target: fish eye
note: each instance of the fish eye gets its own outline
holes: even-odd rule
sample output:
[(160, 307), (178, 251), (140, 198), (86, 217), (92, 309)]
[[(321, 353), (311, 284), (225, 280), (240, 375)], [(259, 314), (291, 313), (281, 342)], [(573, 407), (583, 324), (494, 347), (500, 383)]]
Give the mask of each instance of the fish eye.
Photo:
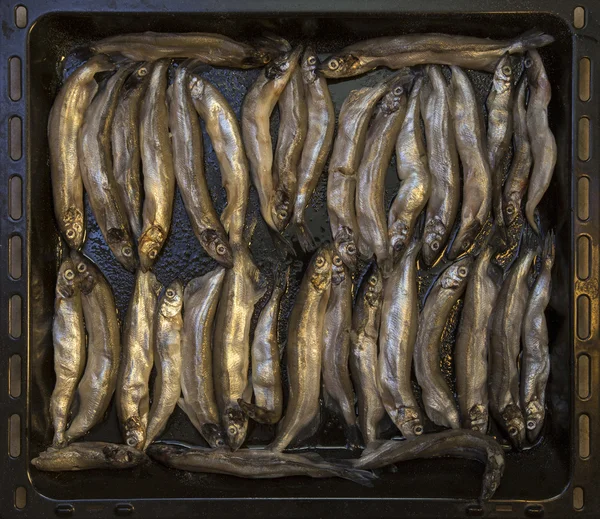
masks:
[(527, 423), (527, 427), (530, 431), (531, 430), (535, 429), (536, 425), (536, 422), (532, 420), (529, 420)]
[(423, 427), (420, 425), (419, 425), (415, 427), (414, 430), (415, 435), (421, 435), (423, 432)]
[(233, 435), (236, 434), (237, 431), (235, 427), (233, 426), (229, 426), (228, 429), (229, 434)]
[(219, 447), (221, 447), (225, 445), (225, 442), (221, 439), (220, 439), (216, 441), (216, 445)]
[(460, 267), (458, 270), (458, 272), (459, 276), (463, 278), (467, 276), (468, 271), (466, 267)]
[(148, 70), (144, 67), (143, 67), (138, 70), (138, 76), (142, 77), (146, 75), (147, 75)]
[(67, 269), (64, 274), (65, 279), (69, 280), (69, 281), (73, 279), (75, 276), (74, 272), (70, 269)]
[(502, 74), (509, 75), (512, 73), (512, 69), (509, 65), (502, 67), (502, 71), (504, 73)]
[(169, 288), (166, 292), (166, 296), (169, 298), (173, 298), (175, 296), (175, 292), (174, 290)]
[(352, 243), (347, 246), (347, 252), (350, 254), (354, 254), (356, 252), (356, 248), (354, 244), (353, 245)]
[(129, 257), (131, 256), (133, 252), (131, 247), (127, 246), (125, 246), (124, 248), (123, 246), (122, 252), (124, 256)]
[(218, 244), (216, 248), (216, 252), (220, 255), (224, 255), (227, 251), (227, 248), (222, 244)]
[(317, 63), (317, 59), (316, 56), (310, 56), (309, 58), (308, 56), (307, 63), (310, 65), (315, 65)]
[(154, 249), (153, 249), (149, 251), (148, 255), (150, 259), (155, 259), (157, 255), (157, 251)]
[(271, 57), (267, 54), (265, 53), (263, 54), (262, 55), (262, 60), (265, 65), (271, 61)]
[(480, 430), (479, 426), (473, 426), (472, 429), (474, 431), (479, 432)]
[(128, 437), (126, 443), (130, 446), (135, 446), (137, 443), (137, 441), (135, 437)]
[(531, 58), (526, 58), (524, 61), (524, 65), (526, 68), (530, 68), (532, 66), (533, 62)]
[(315, 261), (316, 266), (320, 268), (324, 266), (325, 264), (325, 260), (322, 256), (318, 256), (320, 257), (317, 257), (316, 262)]
[(79, 263), (77, 267), (77, 270), (80, 272), (85, 272), (86, 270), (86, 265), (83, 263)]
[(282, 210), (278, 212), (278, 218), (282, 220), (283, 220), (288, 217), (288, 212), (286, 210)]
[(403, 87), (399, 86), (398, 85), (395, 89), (394, 87), (393, 93), (395, 96), (399, 96), (403, 94), (404, 92), (404, 91)]
[(69, 238), (71, 239), (75, 237), (75, 231), (72, 229), (68, 229), (66, 233), (67, 238)]
[(333, 258), (333, 264), (338, 267), (342, 265), (343, 263), (343, 262), (340, 256), (336, 255)]
[(402, 240), (396, 240), (392, 245), (394, 250), (397, 252), (398, 252), (402, 249), (403, 245), (403, 244)]
[(375, 286), (377, 283), (377, 278), (375, 276), (371, 276), (369, 279), (369, 284), (373, 286)]
[(338, 69), (340, 64), (338, 60), (334, 59), (330, 59), (328, 63), (328, 67), (330, 70), (334, 70)]
[(431, 244), (430, 246), (433, 251), (438, 251), (440, 246), (440, 243), (436, 240), (434, 240)]
[(513, 426), (511, 426), (508, 428), (508, 432), (510, 436), (516, 436), (518, 432), (517, 428)]

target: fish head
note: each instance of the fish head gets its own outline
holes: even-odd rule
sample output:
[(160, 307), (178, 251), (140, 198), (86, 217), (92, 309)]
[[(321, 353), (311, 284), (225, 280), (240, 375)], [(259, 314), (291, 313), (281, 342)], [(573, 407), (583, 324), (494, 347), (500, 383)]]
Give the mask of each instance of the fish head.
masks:
[(138, 265), (137, 259), (133, 242), (131, 240), (130, 235), (124, 228), (110, 228), (106, 234), (106, 240), (113, 253), (119, 262), (129, 271), (134, 272)]
[(79, 280), (76, 273), (76, 269), (74, 263), (70, 257), (66, 257), (63, 261), (60, 266), (56, 284), (56, 294), (65, 299), (69, 299), (75, 295), (77, 291)]
[(505, 226), (510, 226), (516, 219), (520, 217), (522, 218), (522, 214), (520, 208), (520, 203), (518, 199), (517, 201), (514, 197), (509, 196), (504, 198), (503, 203), (503, 217)]
[(206, 84), (202, 77), (194, 74), (189, 74), (189, 78), (188, 87), (190, 91), (192, 98), (197, 99), (202, 99), (204, 95), (205, 91), (205, 86)]
[(252, 68), (264, 66), (268, 64), (273, 60), (277, 53), (273, 49), (263, 48), (257, 48), (249, 55), (243, 58), (242, 65), (247, 68)]
[(295, 69), (298, 63), (298, 60), (302, 52), (303, 48), (302, 46), (298, 46), (294, 50), (275, 57), (265, 68), (264, 74), (268, 79), (273, 81), (282, 80), (284, 86), (287, 82), (287, 79)]
[(98, 268), (88, 259), (80, 253), (72, 250), (70, 254), (81, 291), (85, 294), (89, 294), (99, 281), (102, 275)]
[(322, 292), (326, 290), (330, 287), (332, 274), (332, 259), (333, 253), (330, 245), (324, 245), (317, 250), (311, 261), (307, 275), (312, 285), (318, 292)]
[(319, 66), (320, 62), (315, 49), (313, 45), (309, 44), (306, 48), (302, 57), (301, 64), (302, 75), (305, 83), (310, 83), (314, 82), (317, 78), (317, 73)]
[(225, 236), (213, 229), (206, 229), (200, 233), (199, 240), (202, 246), (209, 254), (212, 257), (222, 265), (227, 268), (233, 268), (233, 253), (230, 245)]
[(124, 84), (122, 88), (122, 96), (126, 96), (134, 91), (141, 85), (146, 82), (152, 69), (152, 62), (143, 62), (136, 67), (127, 79)]
[(282, 189), (278, 188), (273, 195), (273, 201), (271, 205), (271, 212), (272, 220), (276, 228), (279, 232), (283, 231), (289, 222), (293, 213), (292, 206), (293, 201), (291, 200), (287, 191)]
[(473, 261), (472, 256), (466, 256), (450, 265), (442, 274), (440, 283), (441, 283), (442, 288), (447, 289), (460, 291), (466, 285), (470, 272)]
[(75, 207), (70, 207), (63, 216), (63, 223), (65, 231), (65, 238), (70, 248), (77, 251), (83, 243), (85, 235), (84, 215), (80, 210)]
[(341, 284), (347, 277), (348, 273), (343, 261), (340, 255), (335, 251), (333, 251), (332, 258), (332, 275), (331, 280), (332, 284), (337, 285)]
[(379, 108), (383, 113), (390, 114), (398, 111), (401, 107), (406, 106), (407, 102), (405, 85), (398, 83), (399, 84), (392, 85), (390, 90), (382, 99), (379, 104)]
[(525, 418), (527, 431), (526, 434), (527, 438), (530, 443), (534, 443), (539, 436), (544, 422), (545, 411), (538, 399), (529, 402), (525, 410)]
[(179, 280), (175, 280), (166, 288), (161, 299), (159, 309), (160, 313), (165, 317), (173, 317), (180, 313), (183, 303), (183, 283)]
[(139, 417), (134, 417), (132, 416), (125, 420), (123, 427), (123, 433), (126, 445), (135, 449), (142, 449), (145, 439), (145, 429)]
[(539, 83), (545, 73), (543, 63), (538, 51), (533, 49), (526, 52), (523, 64), (524, 64), (525, 69), (530, 86), (534, 87), (538, 86)]
[(223, 424), (227, 437), (227, 442), (231, 450), (235, 451), (241, 447), (247, 435), (248, 422), (248, 418), (239, 407), (230, 407), (225, 410), (223, 417)]
[(503, 426), (508, 435), (510, 441), (516, 449), (520, 450), (525, 441), (526, 429), (525, 421), (520, 409), (515, 405), (509, 404), (501, 414)]
[(425, 226), (423, 240), (422, 255), (425, 262), (428, 266), (432, 265), (439, 256), (442, 250), (444, 237), (446, 236), (447, 232), (446, 226), (443, 223), (439, 218), (432, 218)]
[(146, 271), (152, 267), (163, 245), (166, 238), (166, 234), (160, 226), (154, 225), (146, 230), (140, 237), (138, 243), (138, 248), (141, 266), (144, 271)]
[(212, 423), (208, 423), (201, 426), (201, 431), (200, 431), (205, 440), (207, 441), (211, 448), (224, 448), (227, 444), (227, 439), (226, 435), (220, 425)]
[(336, 249), (345, 265), (352, 271), (356, 270), (357, 260), (357, 253), (358, 251), (354, 236), (353, 230), (347, 227), (342, 227), (335, 236), (334, 244)]
[(380, 305), (383, 298), (383, 278), (381, 270), (374, 262), (372, 266), (369, 270), (365, 279), (366, 287), (365, 299), (371, 307), (376, 308)]
[(410, 229), (407, 223), (402, 220), (397, 220), (388, 228), (388, 237), (390, 245), (390, 249), (389, 252), (393, 259), (394, 263), (399, 260), (406, 245), (410, 237), (409, 233)]
[(319, 67), (325, 77), (333, 79), (338, 78), (343, 78), (353, 76), (360, 74), (360, 70), (361, 62), (360, 58), (350, 53), (345, 54), (340, 54), (331, 56), (324, 61)]
[(510, 55), (506, 52), (498, 63), (494, 72), (493, 83), (493, 88), (496, 93), (503, 93), (509, 90), (512, 86), (514, 75), (513, 68), (511, 62)]
[(110, 444), (112, 445), (107, 445), (102, 448), (102, 452), (108, 462), (115, 465), (126, 466), (134, 466), (143, 462), (146, 458), (145, 454), (140, 450), (126, 446), (127, 445)]
[(454, 259), (460, 255), (468, 252), (473, 246), (481, 228), (479, 224), (469, 225), (467, 228), (461, 228), (456, 236), (448, 254), (450, 259)]
[(424, 431), (419, 410), (414, 407), (403, 406), (398, 409), (397, 414), (397, 422), (402, 433), (406, 437), (413, 437), (422, 435)]

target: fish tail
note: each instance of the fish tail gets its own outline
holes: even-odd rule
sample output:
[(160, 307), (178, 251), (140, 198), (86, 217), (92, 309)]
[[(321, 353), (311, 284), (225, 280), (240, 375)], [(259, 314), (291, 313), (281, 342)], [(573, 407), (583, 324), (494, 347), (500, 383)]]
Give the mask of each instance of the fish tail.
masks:
[(361, 485), (372, 487), (374, 480), (378, 478), (373, 472), (365, 470), (343, 467), (336, 465), (332, 469), (335, 474), (341, 478), (346, 479)]
[(304, 221), (295, 223), (295, 230), (296, 236), (301, 247), (304, 252), (311, 252), (316, 249), (316, 244), (313, 237), (311, 232), (308, 227)]
[(555, 235), (554, 231), (550, 231), (547, 235), (545, 239), (543, 256), (545, 261), (552, 265), (553, 265), (555, 257)]
[(267, 226), (270, 235), (277, 251), (282, 254), (284, 259), (290, 256), (295, 257), (296, 253), (292, 244), (289, 239), (284, 236), (278, 231), (274, 229), (269, 226)]
[(361, 432), (357, 424), (353, 424), (345, 427), (345, 434), (347, 442), (347, 447), (351, 450), (361, 450), (362, 446), (364, 445)]
[(528, 221), (530, 226), (535, 232), (535, 233), (539, 234), (540, 232), (539, 228), (535, 219), (535, 212), (536, 206), (533, 202), (528, 200), (526, 204), (526, 217)]
[(274, 424), (278, 422), (280, 417), (280, 413), (247, 402), (242, 399), (238, 399), (238, 404), (244, 413), (250, 418), (259, 423), (266, 424)]
[(531, 49), (534, 49), (548, 45), (554, 41), (554, 37), (537, 29), (532, 29), (522, 34), (513, 41), (509, 47), (508, 52), (511, 54), (519, 54)]

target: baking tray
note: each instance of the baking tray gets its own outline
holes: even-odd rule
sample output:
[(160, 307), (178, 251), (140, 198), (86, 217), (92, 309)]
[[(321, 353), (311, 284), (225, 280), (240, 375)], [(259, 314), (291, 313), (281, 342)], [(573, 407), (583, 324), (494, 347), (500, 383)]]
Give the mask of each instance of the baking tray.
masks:
[[(422, 2), (371, 0), (305, 0), (298, 2), (222, 0), (198, 3), (191, 0), (99, 1), (34, 0), (20, 5), (2, 0), (0, 46), (0, 316), (0, 429), (0, 517), (240, 517), (467, 517), (597, 517), (600, 513), (600, 467), (595, 459), (600, 434), (598, 306), (600, 203), (597, 126), (599, 106), (593, 93), (600, 80), (598, 69), (599, 8), (570, 0), (493, 2), (427, 0)], [(549, 417), (542, 443), (523, 453), (509, 453), (503, 483), (490, 503), (476, 503), (482, 470), (478, 463), (452, 459), (411, 461), (383, 474), (373, 487), (361, 487), (344, 480), (295, 478), (256, 481), (173, 471), (156, 464), (129, 471), (50, 474), (38, 472), (28, 462), (51, 442), (48, 403), (53, 383), (51, 325), (56, 273), (61, 248), (53, 217), (46, 128), (47, 117), (63, 73), (73, 67), (83, 55), (68, 56), (72, 49), (108, 35), (141, 31), (215, 31), (243, 40), (269, 29), (297, 41), (310, 37), (324, 55), (352, 41), (387, 34), (434, 31), (498, 38), (512, 37), (534, 26), (553, 35), (557, 41), (541, 52), (553, 87), (549, 121), (558, 143), (558, 160), (553, 181), (541, 207), (543, 225), (557, 232), (557, 258), (553, 274), (553, 295), (547, 312), (552, 360), (548, 393)], [(163, 284), (180, 277), (184, 282), (215, 267), (194, 238), (178, 194), (171, 233), (155, 270)], [(120, 312), (123, 316), (134, 281), (111, 256), (88, 209), (88, 234), (84, 251), (100, 265), (113, 287)], [(215, 69), (206, 73), (239, 112), (244, 94), (258, 72), (234, 72)], [(308, 220), (318, 239), (327, 241), (329, 233), (325, 212), (325, 184), (322, 178)], [(268, 272), (275, 250), (260, 217), (251, 247), (257, 263)], [(164, 437), (199, 442), (200, 437), (177, 409)], [(225, 202), (210, 141), (205, 139), (208, 176), (218, 211)], [(351, 81), (329, 83), (338, 110), (348, 90), (382, 76), (377, 73)], [(121, 440), (113, 408), (107, 420), (85, 439)], [(332, 447), (342, 439), (334, 425), (318, 442), (333, 455), (344, 455)], [(485, 98), (490, 76), (471, 74), (481, 101)], [(295, 288), (308, 258), (299, 254), (292, 266)], [(270, 430), (254, 427), (252, 443), (266, 443)], [(296, 291), (293, 286), (283, 305), (284, 324)], [(590, 59), (590, 79), (583, 74), (582, 58)], [(388, 196), (397, 189), (391, 164)], [(257, 214), (256, 193), (252, 190), (250, 215)]]

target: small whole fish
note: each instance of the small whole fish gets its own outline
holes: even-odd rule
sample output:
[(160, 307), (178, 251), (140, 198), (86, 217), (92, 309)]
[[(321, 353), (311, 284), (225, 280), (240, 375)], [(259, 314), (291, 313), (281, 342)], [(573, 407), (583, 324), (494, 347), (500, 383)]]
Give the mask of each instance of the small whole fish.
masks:
[(485, 433), (488, 427), (488, 359), (492, 314), (502, 283), (502, 270), (491, 262), (494, 251), (489, 245), (479, 255), (474, 264), (471, 276), (467, 285), (455, 348), (456, 386), (462, 427)]
[(102, 442), (88, 441), (75, 443), (60, 449), (52, 447), (41, 453), (35, 458), (30, 461), (37, 470), (55, 472), (91, 470), (96, 469), (107, 469), (112, 470), (129, 469), (150, 461), (144, 453), (132, 447), (126, 445)]
[(117, 260), (128, 270), (134, 271), (137, 266), (137, 260), (134, 249), (134, 242), (124, 206), (114, 175), (111, 151), (111, 128), (122, 85), (132, 70), (132, 66), (123, 66), (110, 78), (103, 85), (85, 112), (84, 121), (79, 133), (78, 148), (81, 174), (91, 207), (104, 238)]
[(177, 182), (193, 231), (201, 245), (210, 256), (226, 268), (232, 268), (232, 254), (227, 235), (213, 205), (204, 170), (204, 153), (200, 123), (192, 102), (189, 85), (188, 67), (193, 66), (193, 62), (185, 61), (176, 70), (173, 84), (170, 88), (169, 123), (172, 138), (174, 171)]
[(525, 211), (528, 222), (533, 229), (539, 233), (534, 214), (537, 207), (549, 186), (557, 159), (557, 148), (554, 136), (549, 127), (547, 108), (551, 98), (551, 88), (541, 57), (537, 51), (531, 50), (526, 55), (525, 64), (529, 87), (529, 99), (527, 107), (527, 127), (531, 145), (533, 165), (530, 177)]
[(305, 252), (313, 251), (315, 247), (314, 240), (305, 220), (305, 213), (322, 172), (333, 142), (335, 123), (335, 111), (326, 80), (318, 69), (319, 60), (313, 46), (308, 45), (301, 60), (301, 68), (307, 108), (307, 133), (297, 170), (297, 187), (292, 219), (300, 245)]
[(325, 316), (330, 293), (332, 270), (332, 253), (330, 245), (320, 247), (315, 253), (304, 276), (290, 316), (287, 347), (287, 370), (289, 381), (289, 397), (282, 422), (279, 427), (275, 438), (268, 448), (273, 451), (280, 452), (293, 442), (306, 438), (315, 433), (318, 426), (320, 406), (319, 398), (321, 386), (321, 367), (324, 344), (324, 328)]
[(551, 293), (551, 273), (555, 257), (554, 233), (549, 233), (546, 238), (542, 258), (541, 270), (529, 296), (523, 319), (521, 334), (523, 349), (521, 368), (521, 406), (525, 415), (528, 441), (532, 443), (538, 438), (544, 422), (545, 414), (545, 400), (546, 386), (550, 370), (550, 359), (548, 347), (548, 331), (544, 312), (549, 302)]
[(144, 450), (160, 435), (177, 404), (181, 391), (181, 345), (183, 322), (181, 314), (183, 299), (183, 284), (177, 279), (169, 285), (159, 299), (154, 323), (154, 358), (156, 370), (156, 377), (154, 383), (152, 405), (149, 413)]
[(413, 392), (411, 377), (414, 347), (416, 339), (419, 315), (417, 276), (417, 257), (421, 248), (421, 242), (413, 238), (399, 262), (395, 266), (389, 278), (385, 280), (384, 287), (381, 322), (379, 335), (378, 380), (383, 404), (390, 418), (406, 439), (423, 434), (423, 429), (420, 410)]
[(441, 337), (451, 310), (466, 289), (473, 260), (471, 256), (466, 256), (447, 267), (442, 273), (431, 289), (428, 295), (419, 319), (418, 329), (414, 352), (414, 361), (416, 378), (421, 387), (424, 407), (428, 417), (437, 425), (456, 429), (460, 428), (460, 418), (453, 395), (440, 369), (440, 359)]
[(428, 164), (431, 175), (431, 192), (427, 206), (423, 239), (422, 256), (427, 267), (432, 265), (444, 249), (457, 216), (460, 203), (460, 182), (459, 165), (455, 134), (450, 107), (452, 101), (440, 66), (428, 65), (427, 70), (429, 81), (421, 91), (421, 112), (423, 117), (427, 147)]
[(357, 393), (359, 426), (366, 446), (377, 438), (378, 427), (386, 412), (380, 394), (378, 382), (378, 352), (377, 347), (383, 299), (383, 280), (381, 272), (374, 262), (360, 286), (353, 311), (352, 323), (350, 359), (350, 366), (352, 378)]
[(388, 230), (389, 254), (395, 263), (399, 258), (406, 244), (410, 242), (418, 216), (424, 208), (429, 198), (431, 190), (431, 177), (428, 166), (427, 157), (420, 120), (420, 109), (419, 94), (423, 81), (423, 77), (416, 77), (409, 97), (407, 110), (402, 127), (396, 142), (397, 172), (399, 178), (402, 182), (398, 192), (391, 206), (388, 217)]
[(142, 269), (146, 271), (153, 265), (166, 240), (170, 228), (176, 183), (169, 131), (169, 114), (166, 97), (167, 81), (167, 72), (170, 63), (170, 59), (161, 59), (155, 63), (150, 75), (147, 88), (142, 101), (140, 124), (140, 135), (144, 190), (143, 217), (142, 233), (138, 241), (138, 250)]
[(463, 168), (463, 200), (460, 227), (448, 252), (448, 258), (453, 259), (461, 254), (469, 251), (489, 216), (492, 204), (492, 179), (484, 139), (485, 132), (482, 126), (482, 118), (471, 82), (463, 70), (458, 67), (452, 66), (451, 93), (451, 108), (454, 124), (457, 146)]
[(94, 56), (70, 75), (63, 85), (54, 102), (49, 115), (47, 132), (49, 144), (54, 210), (59, 229), (71, 249), (77, 250), (83, 244), (85, 233), (83, 184), (80, 166), (82, 160), (78, 145), (78, 134), (84, 122), (84, 115), (98, 90), (98, 85), (94, 78), (97, 73), (109, 71), (116, 67), (105, 55)]
[(145, 443), (149, 409), (149, 381), (154, 359), (154, 322), (157, 306), (157, 299), (162, 287), (153, 272), (149, 271), (145, 272), (139, 269), (136, 276), (134, 289), (125, 318), (122, 339), (122, 346), (123, 352), (116, 393), (116, 404), (124, 443), (135, 448), (142, 449)]
[(211, 447), (223, 447), (226, 443), (226, 436), (220, 425), (220, 418), (215, 395), (215, 386), (213, 380), (213, 328), (218, 303), (226, 270), (220, 267), (215, 270), (190, 281), (184, 290), (184, 325), (181, 349), (182, 357), (181, 386), (183, 397), (179, 399), (178, 405), (187, 415), (192, 423)]
[(80, 288), (78, 279), (73, 261), (67, 256), (61, 264), (57, 279), (52, 330), (54, 357), (54, 368), (56, 376), (56, 383), (51, 397), (50, 408), (54, 430), (53, 446), (58, 448), (66, 446), (65, 432), (69, 415), (79, 381), (84, 371), (86, 358), (86, 338)]
[(117, 385), (121, 348), (118, 318), (113, 294), (109, 284), (100, 271), (91, 261), (75, 251), (71, 251), (71, 258), (74, 264), (81, 290), (83, 310), (88, 340), (87, 362), (84, 373), (78, 385), (77, 394), (79, 402), (78, 410), (66, 433), (66, 440), (69, 442), (84, 435), (103, 419)]

